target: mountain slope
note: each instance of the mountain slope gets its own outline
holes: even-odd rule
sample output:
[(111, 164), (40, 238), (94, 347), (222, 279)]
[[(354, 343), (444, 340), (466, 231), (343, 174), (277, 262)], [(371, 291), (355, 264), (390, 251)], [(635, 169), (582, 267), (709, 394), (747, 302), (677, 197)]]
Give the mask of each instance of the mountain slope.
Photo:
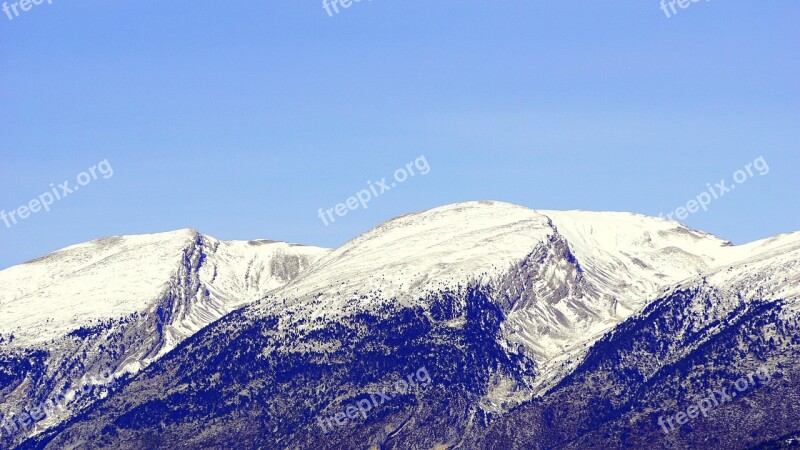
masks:
[[(797, 433), (800, 414), (797, 402), (800, 343), (800, 232), (742, 246), (734, 250), (736, 261), (681, 284), (603, 337), (589, 352), (580, 365), (545, 395), (498, 418), (485, 430), (476, 430), (463, 443), (466, 448), (605, 448), (623, 446), (631, 448), (748, 448), (779, 441), (781, 437)], [(696, 417), (682, 424), (676, 421), (677, 413), (684, 413), (694, 406)], [(726, 397), (714, 391), (726, 391), (731, 397), (723, 402)], [(700, 404), (706, 410), (697, 416)]]
[(639, 309), (662, 289), (716, 266), (733, 246), (708, 234), (691, 230), (674, 222), (627, 213), (537, 211), (509, 203), (483, 201), (456, 204), (395, 218), (357, 237), (320, 260), (310, 271), (247, 311), (249, 317), (280, 315), (285, 328), (322, 328), (329, 320), (380, 309), (383, 305), (431, 308), (423, 298), (441, 292), (451, 292), (463, 299), (468, 285), (492, 287), (505, 316), (500, 332), (503, 338), (533, 359), (539, 368), (537, 386), (563, 373), (565, 361), (574, 357), (573, 353)]
[[(192, 230), (151, 235), (113, 237), (72, 246), (44, 257), (0, 272), (0, 285), (6, 287), (0, 294), (0, 355), (0, 405), (4, 417), (23, 416), (35, 405), (66, 395), (66, 399), (35, 426), (33, 433), (55, 424), (94, 401), (98, 395), (83, 394), (75, 387), (84, 383), (107, 383), (115, 378), (135, 373), (171, 350), (183, 340), (233, 310), (256, 299), (294, 279), (329, 250), (270, 241), (229, 242), (220, 241)], [(7, 442), (25, 435), (24, 427), (13, 426), (2, 434)]]
[[(737, 246), (673, 222), (626, 213), (537, 211), (500, 202), (469, 202), (401, 216), (363, 234), (325, 256), (293, 281), (198, 332), (81, 414), (25, 443), (19, 448), (230, 448), (244, 445), (259, 448), (378, 448), (382, 449), (599, 448), (619, 446), (681, 448), (712, 442), (729, 449), (770, 442), (795, 433), (795, 412), (781, 400), (792, 399), (793, 382), (756, 389), (741, 402), (717, 408), (707, 420), (662, 436), (657, 420), (696, 403), (708, 390), (761, 367), (776, 380), (791, 380), (796, 362), (800, 232)], [(702, 427), (710, 423), (718, 425), (731, 416), (729, 436)], [(402, 390), (399, 381), (422, 373), (427, 381)], [(769, 412), (748, 423), (744, 416), (758, 409)]]

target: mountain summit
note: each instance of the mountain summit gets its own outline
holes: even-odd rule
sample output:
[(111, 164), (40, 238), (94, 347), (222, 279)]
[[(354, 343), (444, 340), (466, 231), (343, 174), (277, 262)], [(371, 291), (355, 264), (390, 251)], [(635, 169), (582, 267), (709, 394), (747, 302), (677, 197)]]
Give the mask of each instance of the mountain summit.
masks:
[[(126, 284), (127, 304), (137, 302), (136, 290), (160, 294), (140, 328), (160, 330), (156, 343), (137, 333), (130, 336), (140, 350), (104, 364), (135, 373), (103, 401), (83, 404), (82, 412), (26, 442), (20, 448), (170, 448), (229, 448), (243, 443), (256, 448), (601, 448), (614, 445), (643, 446), (668, 439), (675, 448), (700, 445), (711, 438), (731, 449), (773, 442), (796, 431), (797, 414), (780, 410), (779, 398), (797, 387), (791, 369), (800, 353), (797, 304), (800, 282), (800, 232), (738, 246), (671, 221), (629, 213), (533, 210), (509, 203), (481, 201), (451, 205), (394, 218), (332, 251), (274, 243), (224, 243), (189, 232), (179, 256), (177, 282)], [(695, 403), (711, 387), (758, 368), (784, 383), (755, 392), (749, 401), (721, 406), (688, 429), (664, 437), (656, 419)], [(367, 413), (341, 421), (326, 421), (400, 380), (423, 372), (431, 383), (387, 397)], [(725, 435), (707, 430), (706, 425), (734, 419), (740, 426)], [(105, 260), (103, 244), (84, 244), (87, 262)], [(754, 404), (783, 418), (772, 422), (747, 415)], [(86, 332), (72, 338), (75, 346), (108, 340)], [(158, 264), (175, 254), (166, 242), (159, 244)], [(101, 292), (108, 275), (80, 285)], [(71, 247), (44, 260), (70, 259)], [(91, 271), (64, 274), (62, 285)], [(118, 243), (114, 255), (128, 254), (127, 246)]]
[[(0, 271), (0, 309), (0, 371), (3, 416), (24, 414), (31, 406), (74, 389), (82, 380), (125, 376), (136, 373), (174, 348), (185, 339), (230, 312), (293, 280), (330, 250), (272, 241), (221, 241), (193, 230), (185, 229), (172, 232), (147, 235), (109, 237), (69, 247), (29, 262)], [(67, 407), (54, 412), (33, 429), (46, 428), (90, 403), (92, 399), (69, 397)]]

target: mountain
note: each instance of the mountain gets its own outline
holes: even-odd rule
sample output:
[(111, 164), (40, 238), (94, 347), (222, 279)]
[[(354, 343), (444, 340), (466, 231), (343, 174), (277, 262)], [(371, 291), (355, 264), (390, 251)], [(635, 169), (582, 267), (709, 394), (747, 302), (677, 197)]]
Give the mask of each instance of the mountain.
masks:
[[(463, 297), (468, 287), (474, 284), (493, 288), (507, 317), (501, 329), (503, 337), (524, 349), (539, 365), (556, 364), (580, 343), (595, 338), (640, 308), (664, 286), (673, 284), (709, 269), (722, 261), (731, 244), (708, 234), (691, 230), (677, 223), (628, 213), (538, 211), (502, 202), (469, 202), (396, 218), (354, 239), (320, 260), (309, 272), (254, 307), (254, 316), (288, 314), (294, 318), (287, 326), (298, 326), (297, 321), (311, 321), (323, 316), (330, 320), (384, 307), (431, 307), (425, 297), (449, 291)], [(539, 376), (542, 381), (550, 374), (540, 370)]]
[[(255, 448), (486, 449), (660, 447), (744, 448), (757, 445), (782, 445), (798, 432), (794, 377), (796, 361), (800, 232), (738, 246), (674, 222), (628, 213), (535, 210), (500, 202), (468, 202), (402, 216), (386, 222), (325, 255), (291, 281), (195, 333), (84, 411), (22, 444), (19, 448)], [(676, 413), (707, 399), (709, 389), (719, 389), (749, 374), (752, 387), (741, 400), (716, 404), (690, 423), (676, 420)], [(666, 433), (657, 419), (672, 419)]]
[[(330, 250), (265, 240), (243, 242), (218, 240), (189, 229), (152, 235), (111, 237), (69, 247), (33, 261), (0, 271), (0, 309), (0, 400), (3, 416), (30, 414), (31, 407), (66, 394), (66, 399), (30, 432), (35, 433), (66, 418), (96, 400), (75, 388), (84, 383), (99, 384), (136, 373), (171, 350), (186, 338), (230, 312), (293, 280)], [(26, 435), (22, 427), (12, 425), (2, 431), (4, 442), (11, 442)]]
[(483, 430), (475, 430), (461, 444), (466, 448), (529, 448), (602, 449), (612, 447), (637, 448), (795, 448), (800, 412), (798, 407), (800, 339), (800, 233), (793, 233), (733, 248), (726, 263), (671, 288), (597, 342), (576, 367), (547, 393), (499, 418)]

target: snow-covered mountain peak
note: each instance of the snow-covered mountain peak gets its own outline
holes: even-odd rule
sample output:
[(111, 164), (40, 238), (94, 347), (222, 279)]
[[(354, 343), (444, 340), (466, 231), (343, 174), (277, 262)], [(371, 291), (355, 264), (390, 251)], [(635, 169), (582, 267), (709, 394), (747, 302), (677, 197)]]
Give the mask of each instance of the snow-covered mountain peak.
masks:
[(0, 294), (0, 304), (4, 312), (0, 321), (0, 331), (15, 334), (24, 340), (27, 333), (31, 339), (45, 340), (65, 334), (78, 326), (98, 319), (125, 316), (143, 308), (163, 291), (182, 256), (182, 251), (196, 239), (194, 230), (180, 230), (172, 232), (144, 235), (108, 237), (68, 247), (32, 261), (0, 271), (0, 284), (5, 287)]
[(510, 203), (482, 201), (454, 204), (394, 218), (348, 242), (319, 261), (313, 268), (248, 311), (252, 315), (279, 314), (286, 329), (316, 326), (334, 318), (380, 311), (387, 305), (431, 307), (427, 299), (447, 292), (459, 298), (471, 283), (490, 287), (494, 299), (507, 314), (502, 328), (505, 339), (526, 349), (539, 366), (539, 382), (557, 378), (567, 359), (581, 360), (574, 354), (637, 311), (667, 289), (720, 267), (736, 257), (737, 247), (710, 234), (690, 229), (676, 222), (631, 213), (534, 210)]
[[(116, 375), (138, 371), (193, 334), (197, 336), (163, 360), (165, 365), (132, 381), (148, 380), (133, 397), (118, 397), (119, 411), (128, 409), (129, 400), (149, 408), (153, 399), (188, 401), (195, 412), (195, 401), (229, 405), (242, 401), (241, 392), (281, 391), (275, 368), (287, 373), (307, 373), (308, 367), (338, 367), (328, 373), (376, 374), (404, 359), (423, 359), (441, 373), (473, 370), (470, 380), (488, 377), (469, 389), (479, 393), (476, 403), (484, 412), (503, 413), (537, 395), (545, 398), (586, 360), (594, 343), (612, 329), (622, 338), (631, 327), (618, 326), (629, 319), (646, 323), (653, 311), (662, 314), (675, 307), (675, 321), (655, 322), (665, 344), (687, 336), (668, 329), (697, 331), (732, 325), (727, 314), (749, 313), (781, 297), (790, 303), (780, 314), (793, 321), (800, 306), (800, 232), (738, 246), (674, 222), (630, 213), (534, 210), (507, 203), (482, 201), (455, 204), (397, 217), (361, 235), (334, 251), (265, 240), (221, 241), (188, 229), (148, 236), (113, 237), (71, 247), (0, 273), (0, 283), (11, 287), (0, 299), (6, 315), (0, 321), (0, 333), (15, 332), (17, 349), (8, 345), (9, 373), (21, 373), (4, 391), (7, 406), (32, 402), (108, 369)], [(160, 417), (159, 409), (134, 409), (122, 422), (118, 413), (97, 430), (128, 430), (125, 420), (138, 420), (146, 414)], [(317, 372), (304, 392), (318, 392), (317, 375), (340, 400), (340, 380)], [(284, 411), (260, 416), (281, 417), (314, 403), (313, 396)], [(243, 314), (231, 314), (199, 333), (200, 328), (259, 297)], [(48, 306), (64, 300), (75, 310), (55, 313)], [(204, 387), (201, 395), (182, 396), (188, 385)], [(32, 353), (49, 355), (34, 366), (27, 364)], [(72, 412), (62, 412), (43, 427), (69, 417)], [(92, 401), (88, 399), (69, 407), (79, 412)], [(229, 376), (231, 364), (242, 368), (242, 376)], [(45, 346), (38, 337), (62, 336)], [(643, 353), (643, 358), (661, 361), (664, 355)], [(355, 379), (357, 393), (370, 390)], [(208, 416), (198, 416), (198, 423), (205, 427)], [(170, 403), (170, 412), (183, 406)]]
[(0, 306), (4, 313), (0, 318), (0, 333), (16, 335), (16, 343), (23, 345), (58, 338), (82, 326), (110, 319), (117, 319), (157, 307), (158, 302), (181, 282), (180, 277), (194, 271), (203, 288), (196, 303), (211, 310), (185, 324), (188, 334), (232, 309), (287, 283), (329, 250), (270, 241), (220, 241), (191, 229), (182, 229), (169, 232), (143, 235), (113, 236), (71, 246), (20, 265), (0, 271)]
[[(274, 241), (222, 241), (190, 229), (157, 234), (108, 237), (68, 247), (32, 261), (0, 271), (0, 309), (0, 355), (4, 363), (4, 373), (14, 375), (6, 378), (0, 387), (0, 402), (4, 415), (71, 389), (84, 379), (101, 379), (107, 371), (115, 377), (137, 372), (173, 349), (181, 342), (235, 309), (256, 300), (296, 278), (329, 250)], [(83, 397), (69, 397), (65, 407), (50, 413), (33, 433), (52, 425), (89, 405), (94, 400)]]
[(355, 238), (322, 259), (313, 269), (280, 292), (284, 296), (330, 295), (332, 290), (348, 295), (374, 288), (381, 291), (383, 297), (415, 296), (434, 289), (449, 288), (475, 281), (488, 281), (501, 275), (555, 235), (562, 236), (584, 269), (594, 269), (600, 286), (612, 279), (620, 282), (607, 288), (618, 293), (620, 283), (646, 278), (655, 281), (634, 288), (635, 294), (654, 291), (659, 286), (679, 281), (716, 265), (718, 254), (731, 244), (709, 234), (689, 229), (675, 222), (630, 213), (533, 210), (522, 206), (496, 201), (476, 201), (449, 205), (394, 218)]
[(625, 212), (540, 211), (550, 218), (560, 234), (566, 238), (572, 251), (583, 266), (585, 276), (593, 280), (603, 293), (614, 296), (631, 308), (637, 308), (663, 286), (673, 284), (727, 262), (731, 256), (731, 243), (704, 232), (691, 229), (674, 221)]
[(513, 263), (523, 258), (553, 231), (546, 217), (530, 209), (507, 203), (482, 201), (455, 204), (394, 218), (348, 242), (319, 261), (312, 270), (277, 294), (287, 296), (329, 295), (336, 291), (348, 295), (358, 292), (380, 291), (383, 298), (404, 298), (437, 289), (454, 288), (476, 279), (488, 279), (505, 271)]

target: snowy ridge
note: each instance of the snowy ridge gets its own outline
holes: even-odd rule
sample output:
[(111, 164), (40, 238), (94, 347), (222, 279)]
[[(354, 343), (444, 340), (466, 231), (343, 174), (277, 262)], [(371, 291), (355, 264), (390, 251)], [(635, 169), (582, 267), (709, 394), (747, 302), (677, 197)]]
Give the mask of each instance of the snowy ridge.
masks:
[(167, 295), (190, 294), (180, 289), (181, 282), (195, 269), (198, 283), (193, 289), (207, 288), (194, 293), (196, 302), (180, 306), (174, 326), (175, 337), (186, 337), (231, 310), (257, 298), (291, 280), (329, 250), (270, 241), (227, 242), (204, 236), (193, 230), (184, 230), (148, 235), (110, 237), (68, 247), (36, 260), (0, 271), (0, 306), (4, 313), (0, 318), (0, 333), (14, 334), (16, 344), (27, 345), (44, 342), (64, 335), (80, 327), (99, 321), (129, 316), (134, 313), (147, 311)]
[[(8, 384), (0, 384), (0, 414), (17, 414), (57, 393), (73, 390), (81, 379), (106, 379), (105, 372), (115, 377), (136, 373), (174, 348), (181, 342), (233, 310), (257, 299), (297, 277), (330, 250), (274, 241), (221, 241), (189, 229), (150, 235), (110, 237), (72, 246), (21, 265), (0, 271), (0, 283), (4, 288), (0, 295), (0, 355), (5, 361), (4, 371), (13, 375)], [(36, 433), (57, 423), (90, 404), (94, 399), (71, 399), (66, 409), (56, 411), (37, 424)]]
[(534, 210), (504, 202), (482, 201), (461, 203), (397, 217), (357, 237), (320, 260), (312, 269), (249, 310), (253, 317), (269, 314), (281, 315), (284, 329), (297, 327), (300, 322), (316, 328), (320, 320), (379, 310), (384, 303), (427, 306), (423, 298), (443, 292), (463, 292), (471, 283), (492, 287), (497, 302), (505, 306), (507, 317), (502, 326), (510, 349), (519, 345), (539, 366), (535, 392), (552, 385), (579, 362), (587, 348), (597, 339), (668, 290), (738, 262), (771, 257), (799, 243), (798, 234), (737, 246), (707, 233), (690, 229), (676, 222), (631, 213)]
[[(545, 217), (525, 207), (493, 202), (471, 202), (442, 207), (419, 213), (397, 217), (353, 239), (322, 259), (306, 274), (275, 293), (275, 297), (306, 298), (322, 295), (332, 310), (356, 293), (372, 292), (387, 300), (408, 301), (429, 292), (463, 286), (474, 280), (488, 280), (501, 274), (513, 263), (525, 257), (536, 243), (546, 238), (550, 228)], [(269, 308), (275, 303), (266, 301), (262, 306)]]
[(0, 271), (0, 283), (5, 287), (0, 294), (0, 305), (4, 312), (0, 320), (0, 330), (4, 333), (14, 333), (21, 345), (41, 342), (61, 336), (94, 320), (125, 316), (143, 309), (165, 290), (184, 248), (194, 239), (188, 230), (172, 233), (164, 233), (146, 236), (111, 237), (69, 247), (33, 261)]

